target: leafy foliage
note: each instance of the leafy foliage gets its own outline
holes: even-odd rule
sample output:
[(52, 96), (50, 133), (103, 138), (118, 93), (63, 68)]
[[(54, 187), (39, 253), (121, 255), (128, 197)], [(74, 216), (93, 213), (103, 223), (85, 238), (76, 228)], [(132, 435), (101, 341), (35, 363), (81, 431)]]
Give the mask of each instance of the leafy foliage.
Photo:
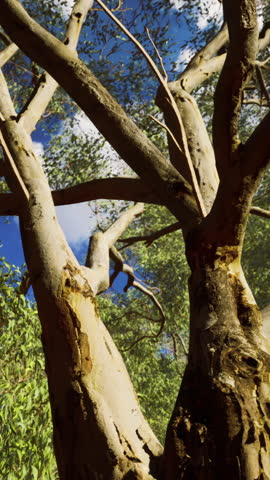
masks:
[(52, 431), (47, 386), (47, 381), (44, 369), (44, 360), (40, 338), (41, 333), (35, 304), (32, 304), (22, 296), (17, 294), (16, 289), (19, 285), (21, 276), (20, 269), (10, 265), (1, 257), (0, 262), (0, 334), (1, 338), (0, 351), (0, 365), (1, 373), (0, 386), (1, 394), (0, 417), (0, 438), (1, 444), (0, 475), (2, 479), (13, 480), (24, 479), (28, 480), (49, 479), (53, 480), (57, 478), (55, 459), (52, 450)]

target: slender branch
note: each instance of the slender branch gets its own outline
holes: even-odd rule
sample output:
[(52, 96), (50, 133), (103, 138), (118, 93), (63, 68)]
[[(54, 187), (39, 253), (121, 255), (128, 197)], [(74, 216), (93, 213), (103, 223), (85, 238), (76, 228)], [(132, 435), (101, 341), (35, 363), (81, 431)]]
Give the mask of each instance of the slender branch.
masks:
[(163, 328), (165, 320), (165, 315), (162, 307), (155, 296), (151, 291), (136, 280), (133, 268), (126, 264), (122, 256), (115, 246), (110, 247), (110, 256), (116, 265), (116, 269), (119, 273), (121, 271), (128, 275), (128, 280), (127, 285), (123, 291), (127, 291), (131, 286), (135, 288), (149, 297), (152, 301), (159, 311), (161, 318), (160, 322)]
[[(13, 178), (12, 178), (14, 185), (16, 185), (16, 193), (20, 199), (21, 195), (24, 198), (28, 201), (29, 199), (29, 193), (23, 181), (14, 161), (12, 155), (11, 155), (6, 143), (2, 134), (2, 132), (0, 132), (0, 143), (2, 147), (4, 154), (5, 157), (9, 164), (10, 170), (11, 170), (13, 174)], [(0, 128), (1, 126), (2, 120), (0, 120)]]
[(171, 138), (174, 143), (179, 151), (182, 152), (182, 150), (180, 146), (172, 132), (167, 125), (163, 123), (153, 116), (151, 115), (149, 115), (150, 118), (159, 125), (166, 130), (168, 134)]
[(146, 32), (151, 43), (156, 53), (160, 63), (164, 75), (164, 79), (167, 83), (168, 81), (168, 75), (166, 70), (164, 64), (163, 60), (156, 45), (151, 36), (149, 29), (146, 26), (145, 28)]
[(16, 116), (15, 109), (9, 93), (5, 78), (1, 70), (0, 71), (0, 89), (1, 93), (0, 98), (0, 143), (2, 147), (4, 153), (4, 157), (7, 163), (7, 171), (10, 171), (11, 175), (11, 181), (16, 193), (17, 193), (19, 198), (22, 197), (28, 201), (29, 197), (29, 193), (18, 170), (16, 165), (10, 152), (3, 134), (4, 130), (5, 122), (9, 122), (11, 117)]
[[(178, 230), (181, 230), (181, 222), (177, 222), (162, 229), (147, 235), (135, 236), (128, 237), (128, 238), (121, 239), (117, 240), (125, 245), (119, 250), (122, 250), (138, 242), (143, 241), (148, 248), (154, 241), (170, 233), (172, 233)], [(250, 209), (250, 214), (251, 214), (265, 218), (270, 218), (270, 211), (259, 207), (253, 206)]]
[(184, 147), (180, 149), (180, 153), (182, 156), (184, 151), (184, 156), (187, 163), (190, 175), (193, 192), (195, 198), (200, 212), (202, 216), (206, 216), (206, 212), (198, 183), (188, 148), (188, 144), (184, 127), (182, 119), (173, 96), (169, 88), (168, 87), (166, 79), (163, 78), (159, 70), (154, 62), (150, 56), (141, 44), (119, 20), (112, 13), (101, 0), (96, 0), (97, 2), (104, 10), (108, 15), (119, 27), (135, 45), (138, 48), (145, 58), (156, 76), (160, 84), (164, 90), (178, 123), (180, 131), (180, 137)]
[(265, 218), (270, 219), (270, 210), (266, 210), (259, 207), (253, 206), (252, 206), (250, 210), (250, 212), (251, 214), (259, 216)]
[(129, 237), (124, 239), (119, 239), (118, 241), (125, 244), (121, 249), (121, 250), (128, 247), (135, 243), (143, 240), (148, 248), (154, 241), (163, 236), (181, 229), (181, 222), (177, 222), (164, 228), (158, 231), (148, 235), (136, 236)]
[[(110, 256), (114, 262), (116, 267), (116, 271), (117, 273), (121, 272), (126, 273), (128, 277), (128, 281), (126, 286), (124, 290), (126, 292), (128, 288), (133, 287), (149, 297), (157, 308), (160, 314), (160, 318), (159, 323), (160, 323), (160, 327), (157, 333), (153, 335), (148, 336), (149, 339), (154, 337), (157, 338), (161, 333), (164, 327), (165, 321), (166, 320), (164, 311), (158, 300), (151, 290), (145, 287), (140, 283), (136, 281), (133, 268), (126, 264), (122, 256), (114, 246), (110, 248)], [(145, 335), (140, 338), (135, 340), (132, 344), (127, 350), (129, 350), (140, 341), (144, 338), (147, 338), (147, 336)]]
[(175, 333), (175, 335), (179, 340), (183, 348), (185, 354), (188, 358), (188, 350), (183, 339), (181, 335), (177, 333)]

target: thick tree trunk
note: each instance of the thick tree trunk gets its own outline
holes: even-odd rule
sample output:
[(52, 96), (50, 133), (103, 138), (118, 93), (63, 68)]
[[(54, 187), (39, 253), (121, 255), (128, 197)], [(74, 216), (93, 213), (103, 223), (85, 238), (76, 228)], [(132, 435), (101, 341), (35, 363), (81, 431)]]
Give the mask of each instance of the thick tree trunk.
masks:
[(260, 334), (260, 314), (243, 276), (236, 247), (216, 247), (203, 245), (197, 232), (188, 245), (188, 256), (192, 272), (190, 280), (191, 323), (189, 360), (174, 411), (168, 428), (163, 467), (163, 479), (209, 480), (220, 479), (265, 480), (270, 478), (270, 405), (269, 401), (270, 395), (269, 379), (270, 357), (267, 351), (267, 346)]
[[(97, 304), (82, 267), (70, 258), (55, 277), (55, 265), (53, 265), (51, 279), (45, 274), (34, 276), (30, 258), (28, 258), (34, 291), (42, 327), (42, 338), (45, 355), (54, 432), (54, 444), (59, 473), (61, 480), (87, 480), (106, 479), (110, 480), (135, 479), (149, 480), (155, 477), (162, 448), (150, 429), (141, 412), (138, 401), (122, 359), (106, 328), (100, 319)], [(27, 244), (26, 255), (29, 250), (29, 235), (22, 220), (22, 237)], [(32, 247), (37, 247), (36, 242), (32, 240)]]
[[(107, 244), (96, 250), (98, 258), (92, 269), (80, 266), (69, 247), (58, 223), (48, 182), (34, 153), (31, 138), (12, 114), (12, 107), (7, 113), (9, 120), (3, 122), (3, 134), (12, 158), (14, 189), (18, 191), (21, 206), (20, 217), (21, 232), (25, 256), (38, 308), (42, 331), (53, 423), (55, 452), (61, 480), (95, 480), (99, 479), (118, 480), (149, 480), (154, 478), (162, 448), (143, 416), (125, 366), (109, 334), (100, 319), (93, 291), (109, 274), (108, 248), (117, 238), (119, 227), (125, 228), (130, 214), (123, 215), (107, 232)], [(132, 208), (138, 213), (140, 204)]]

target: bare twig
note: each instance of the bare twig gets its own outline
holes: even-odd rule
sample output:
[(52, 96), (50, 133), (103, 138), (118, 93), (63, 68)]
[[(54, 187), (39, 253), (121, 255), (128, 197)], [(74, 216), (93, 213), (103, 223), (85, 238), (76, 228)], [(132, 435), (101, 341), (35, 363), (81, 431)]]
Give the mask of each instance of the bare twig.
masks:
[[(177, 107), (176, 103), (172, 94), (168, 86), (166, 81), (161, 74), (155, 63), (147, 52), (141, 44), (120, 21), (113, 14), (106, 6), (101, 0), (96, 0), (97, 2), (103, 9), (108, 15), (119, 27), (125, 34), (135, 45), (140, 51), (144, 56), (165, 92), (168, 100), (171, 105), (173, 111), (179, 125), (180, 133), (180, 138), (182, 139), (184, 155), (186, 161), (189, 169), (194, 197), (195, 198), (200, 212), (202, 216), (206, 216), (206, 211), (196, 176), (195, 172), (190, 155), (186, 136), (184, 127), (183, 122)], [(183, 155), (182, 149), (180, 152)]]
[(270, 218), (270, 211), (268, 210), (263, 209), (259, 207), (252, 206), (250, 210), (250, 213), (264, 218)]
[(168, 79), (168, 75), (165, 68), (163, 61), (163, 60), (155, 43), (152, 38), (149, 30), (148, 27), (145, 27), (145, 30), (152, 45), (156, 53), (160, 63), (164, 75), (164, 79), (167, 83)]
[(172, 132), (167, 125), (162, 122), (155, 117), (151, 115), (149, 115), (150, 118), (167, 131), (167, 132), (173, 141), (180, 152), (183, 153), (183, 152), (180, 146)]
[(119, 251), (113, 246), (110, 249), (110, 256), (114, 262), (116, 266), (116, 270), (117, 274), (121, 271), (128, 275), (128, 281), (124, 291), (126, 291), (131, 287), (135, 288), (149, 297), (158, 309), (160, 314), (160, 320), (157, 322), (160, 323), (160, 327), (157, 333), (149, 335), (145, 335), (136, 340), (127, 348), (121, 351), (125, 351), (129, 350), (140, 341), (145, 338), (156, 338), (160, 335), (163, 330), (165, 321), (165, 315), (162, 307), (153, 293), (147, 288), (137, 281), (136, 282), (134, 271), (132, 267), (125, 263), (123, 258)]
[(119, 239), (118, 241), (125, 244), (121, 249), (121, 250), (128, 247), (135, 243), (143, 240), (148, 248), (154, 241), (163, 236), (181, 229), (181, 222), (177, 222), (164, 228), (160, 230), (149, 235), (136, 236), (130, 237), (123, 239)]
[(179, 340), (183, 348), (185, 355), (188, 356), (188, 350), (183, 339), (181, 335), (177, 333), (175, 333), (175, 335)]

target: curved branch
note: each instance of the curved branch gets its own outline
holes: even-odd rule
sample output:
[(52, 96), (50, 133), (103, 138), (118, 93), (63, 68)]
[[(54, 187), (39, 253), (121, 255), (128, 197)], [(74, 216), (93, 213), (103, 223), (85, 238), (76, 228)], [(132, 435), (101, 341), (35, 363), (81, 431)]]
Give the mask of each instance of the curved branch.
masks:
[(156, 338), (162, 333), (164, 326), (166, 320), (164, 311), (161, 305), (154, 294), (148, 289), (140, 283), (136, 281), (133, 268), (128, 265), (124, 263), (124, 260), (122, 256), (114, 246), (110, 250), (110, 256), (114, 262), (116, 266), (116, 270), (119, 274), (120, 271), (127, 274), (128, 278), (128, 281), (124, 291), (128, 291), (128, 288), (133, 287), (149, 297), (153, 303), (157, 308), (160, 314), (160, 320), (157, 322), (160, 323), (160, 328), (156, 334), (149, 335), (145, 335), (135, 340), (127, 349), (128, 350), (132, 348), (136, 344), (140, 341), (145, 338)]
[[(155, 204), (161, 204), (160, 200), (148, 187), (141, 179), (129, 177), (115, 177), (111, 178), (97, 179), (82, 184), (58, 190), (52, 191), (52, 195), (55, 206), (68, 205), (101, 199), (114, 200), (122, 200)], [(0, 193), (0, 215), (18, 215), (20, 206), (17, 198), (14, 194), (8, 193)]]
[[(158, 80), (164, 92), (167, 102), (169, 103), (172, 114), (175, 118), (178, 129), (180, 134), (179, 137), (181, 140), (181, 147), (177, 144), (178, 155), (180, 160), (185, 162), (189, 174), (187, 179), (191, 184), (198, 208), (202, 216), (206, 215), (205, 205), (203, 200), (194, 169), (188, 146), (187, 138), (183, 122), (176, 103), (167, 83), (167, 76), (163, 77), (160, 72), (155, 63), (142, 45), (130, 32), (112, 13), (101, 0), (96, 0), (97, 2), (107, 14), (119, 27), (138, 48), (148, 63)], [(152, 43), (151, 36), (150, 38)]]
[(181, 222), (177, 222), (164, 228), (158, 231), (148, 235), (136, 236), (129, 237), (124, 239), (119, 239), (118, 241), (122, 243), (124, 243), (124, 246), (120, 248), (122, 249), (121, 250), (128, 247), (135, 243), (143, 240), (148, 248), (154, 241), (163, 236), (181, 229)]
[(144, 206), (142, 203), (137, 203), (130, 208), (123, 212), (120, 216), (104, 233), (100, 232), (96, 233), (90, 238), (88, 251), (85, 264), (85, 273), (91, 285), (91, 287), (95, 295), (99, 294), (106, 290), (110, 286), (109, 275), (109, 252), (119, 237), (134, 219), (143, 212)]

